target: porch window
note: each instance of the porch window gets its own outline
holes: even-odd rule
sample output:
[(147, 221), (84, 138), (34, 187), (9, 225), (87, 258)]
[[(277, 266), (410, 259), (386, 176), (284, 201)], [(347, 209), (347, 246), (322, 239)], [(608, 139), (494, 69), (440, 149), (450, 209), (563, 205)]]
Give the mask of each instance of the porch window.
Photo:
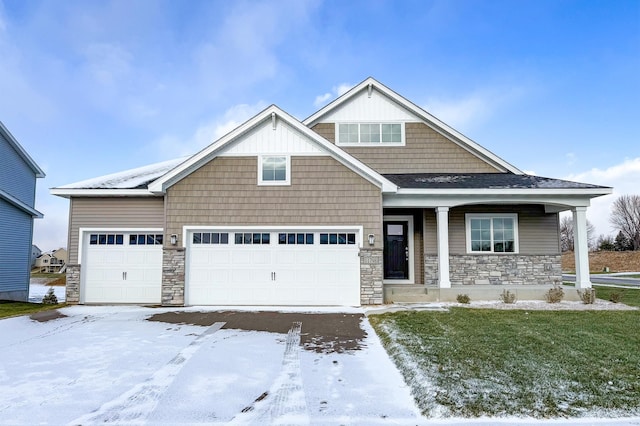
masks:
[(466, 221), (467, 253), (518, 253), (518, 239), (517, 218), (517, 214), (466, 214)]

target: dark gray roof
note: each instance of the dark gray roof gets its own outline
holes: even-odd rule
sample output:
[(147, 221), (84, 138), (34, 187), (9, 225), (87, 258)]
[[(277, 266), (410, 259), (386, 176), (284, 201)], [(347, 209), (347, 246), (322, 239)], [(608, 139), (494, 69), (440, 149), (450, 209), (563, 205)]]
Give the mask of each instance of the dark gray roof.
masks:
[(382, 175), (401, 188), (428, 189), (595, 189), (608, 187), (530, 175), (520, 175), (509, 173), (450, 173), (446, 174), (440, 173), (412, 173), (410, 174), (388, 174)]

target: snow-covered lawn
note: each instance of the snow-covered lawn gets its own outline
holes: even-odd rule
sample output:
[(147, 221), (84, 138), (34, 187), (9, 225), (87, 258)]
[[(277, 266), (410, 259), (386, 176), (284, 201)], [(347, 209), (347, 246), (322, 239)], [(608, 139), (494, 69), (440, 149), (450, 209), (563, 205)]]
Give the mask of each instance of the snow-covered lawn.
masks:
[(49, 290), (49, 288), (53, 288), (59, 303), (64, 303), (66, 295), (65, 293), (66, 287), (64, 286), (48, 286), (44, 284), (38, 282), (32, 279), (30, 286), (29, 293), (29, 302), (34, 303), (41, 303), (43, 298)]
[(67, 317), (39, 323), (26, 316), (0, 320), (0, 424), (179, 424), (233, 423), (238, 424), (372, 424), (381, 423), (417, 424), (422, 421), (408, 389), (365, 318), (361, 324), (367, 334), (362, 349), (340, 353), (320, 353), (303, 349), (298, 343), (301, 336), (293, 323), (290, 334), (222, 329), (219, 322), (209, 327), (146, 321), (152, 315), (173, 309), (122, 306), (97, 307), (75, 306), (59, 310)]

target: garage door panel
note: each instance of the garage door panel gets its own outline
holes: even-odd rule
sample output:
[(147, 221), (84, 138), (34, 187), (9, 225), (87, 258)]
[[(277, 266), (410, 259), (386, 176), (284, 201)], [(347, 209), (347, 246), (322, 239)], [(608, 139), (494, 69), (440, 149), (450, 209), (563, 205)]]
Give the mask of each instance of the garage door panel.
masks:
[[(358, 248), (355, 244), (330, 242), (326, 244), (320, 244), (320, 233), (316, 231), (310, 239), (308, 231), (295, 233), (295, 239), (288, 238), (294, 231), (287, 231), (284, 245), (280, 244), (279, 231), (270, 231), (270, 244), (245, 244), (235, 243), (244, 239), (236, 236), (235, 232), (229, 232), (229, 244), (208, 244), (202, 243), (190, 244), (187, 250), (187, 304), (287, 305), (359, 305), (360, 278)], [(194, 231), (204, 235), (204, 231)], [(190, 243), (194, 240), (189, 236)]]
[[(107, 244), (104, 243), (110, 240), (89, 238), (92, 234), (85, 234), (86, 241), (93, 241), (85, 245), (83, 257), (84, 261), (82, 269), (83, 278), (82, 287), (82, 299), (84, 303), (123, 303), (156, 304), (161, 302), (162, 262), (162, 247), (160, 243), (154, 244), (129, 245), (130, 240), (129, 233), (110, 231), (111, 235), (117, 235)], [(145, 235), (139, 232), (134, 235)], [(131, 238), (137, 242), (137, 238)]]

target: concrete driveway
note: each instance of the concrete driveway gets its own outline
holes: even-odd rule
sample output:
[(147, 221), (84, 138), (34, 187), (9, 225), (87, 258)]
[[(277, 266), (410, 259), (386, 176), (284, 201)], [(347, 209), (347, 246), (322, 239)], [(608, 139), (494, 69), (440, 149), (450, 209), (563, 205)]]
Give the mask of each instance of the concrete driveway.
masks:
[(131, 307), (90, 307), (76, 306), (60, 310), (60, 314), (0, 319), (0, 424), (212, 424), (415, 424), (423, 422), (401, 377), (389, 359), (361, 310), (353, 309), (338, 312), (327, 310), (310, 313), (288, 312), (218, 311), (194, 308), (178, 309)]

